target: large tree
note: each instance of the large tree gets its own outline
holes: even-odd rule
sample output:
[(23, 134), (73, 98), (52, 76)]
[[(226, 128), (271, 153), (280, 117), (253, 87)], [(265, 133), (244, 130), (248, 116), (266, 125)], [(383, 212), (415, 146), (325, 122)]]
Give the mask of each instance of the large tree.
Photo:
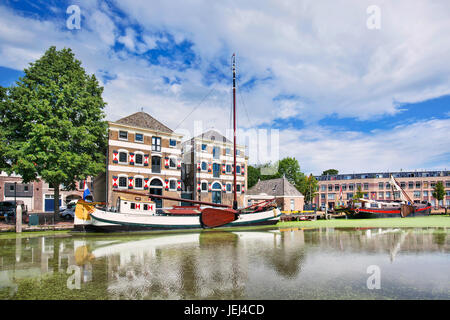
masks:
[(2, 132), (2, 150), (7, 161), (3, 166), (8, 173), (14, 172), (21, 175), (25, 183), (41, 179), (45, 180), (54, 190), (55, 214), (59, 213), (59, 187), (62, 183), (69, 190), (75, 188), (77, 180), (98, 174), (105, 169), (105, 155), (107, 140), (107, 124), (103, 110), (106, 104), (102, 98), (103, 89), (94, 75), (88, 75), (70, 49), (66, 48), (58, 51), (54, 46), (47, 50), (43, 56), (23, 71), (25, 75), (3, 93), (3, 98), (0, 102), (0, 123)]
[(436, 206), (439, 207), (439, 201), (442, 201), (444, 198), (446, 192), (442, 181), (438, 181), (440, 182), (437, 182), (433, 190), (432, 195), (437, 201), (437, 202)]
[(311, 174), (308, 176), (304, 176), (296, 186), (299, 191), (304, 195), (304, 199), (306, 204), (312, 203), (315, 196), (316, 196), (318, 189), (318, 182), (316, 178)]

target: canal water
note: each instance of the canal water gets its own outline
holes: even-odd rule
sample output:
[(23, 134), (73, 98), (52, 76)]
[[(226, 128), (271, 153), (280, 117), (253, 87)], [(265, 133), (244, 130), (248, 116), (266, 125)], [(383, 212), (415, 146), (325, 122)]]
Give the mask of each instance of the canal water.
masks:
[(82, 235), (24, 236), (14, 239), (0, 239), (0, 299), (284, 299), (450, 299), (450, 240), (448, 230), (435, 228), (417, 229), (317, 229), (305, 230), (293, 228), (235, 232), (216, 231), (143, 235)]

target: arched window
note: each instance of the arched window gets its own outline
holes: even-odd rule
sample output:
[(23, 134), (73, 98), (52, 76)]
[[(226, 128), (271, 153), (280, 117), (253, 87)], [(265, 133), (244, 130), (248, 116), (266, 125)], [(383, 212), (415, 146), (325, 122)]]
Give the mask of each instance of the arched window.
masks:
[(212, 190), (221, 190), (222, 188), (223, 187), (219, 184), (221, 183), (216, 182), (212, 184)]
[(150, 184), (151, 186), (162, 187), (163, 185), (162, 181), (158, 179), (155, 179), (151, 180)]

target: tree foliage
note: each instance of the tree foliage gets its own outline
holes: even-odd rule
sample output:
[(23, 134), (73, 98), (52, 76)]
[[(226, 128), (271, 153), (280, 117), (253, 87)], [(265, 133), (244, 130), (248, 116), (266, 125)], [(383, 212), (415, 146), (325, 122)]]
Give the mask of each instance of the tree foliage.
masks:
[(336, 175), (340, 172), (338, 170), (334, 169), (330, 169), (323, 171), (322, 176), (331, 175)]
[(356, 199), (364, 198), (364, 192), (363, 194), (362, 189), (360, 185), (358, 185), (357, 190), (354, 195), (353, 198), (353, 199), (358, 200)]
[[(53, 186), (65, 185), (67, 189), (75, 189), (76, 180), (95, 175), (103, 171), (105, 167), (105, 154), (107, 142), (107, 124), (103, 110), (106, 104), (102, 98), (103, 87), (100, 87), (95, 75), (88, 75), (82, 67), (80, 61), (76, 59), (71, 49), (65, 48), (59, 51), (54, 46), (47, 50), (43, 56), (24, 70), (25, 75), (13, 86), (3, 91), (0, 106), (0, 120), (4, 157), (8, 160), (2, 167), (9, 173), (14, 172), (21, 175), (25, 183), (41, 178)], [(59, 198), (59, 188), (55, 188), (55, 205)], [(58, 211), (57, 204), (54, 210)]]
[(433, 189), (432, 195), (438, 202), (443, 200), (446, 192), (444, 186), (443, 182), (441, 181), (438, 181)]

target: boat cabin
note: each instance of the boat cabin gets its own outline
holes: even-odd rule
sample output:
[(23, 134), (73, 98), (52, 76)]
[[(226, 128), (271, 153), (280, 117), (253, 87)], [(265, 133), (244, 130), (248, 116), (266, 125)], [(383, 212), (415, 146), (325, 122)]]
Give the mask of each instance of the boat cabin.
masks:
[(142, 200), (130, 199), (119, 197), (116, 204), (116, 212), (130, 214), (135, 214), (156, 215), (156, 208), (155, 203), (149, 200)]

